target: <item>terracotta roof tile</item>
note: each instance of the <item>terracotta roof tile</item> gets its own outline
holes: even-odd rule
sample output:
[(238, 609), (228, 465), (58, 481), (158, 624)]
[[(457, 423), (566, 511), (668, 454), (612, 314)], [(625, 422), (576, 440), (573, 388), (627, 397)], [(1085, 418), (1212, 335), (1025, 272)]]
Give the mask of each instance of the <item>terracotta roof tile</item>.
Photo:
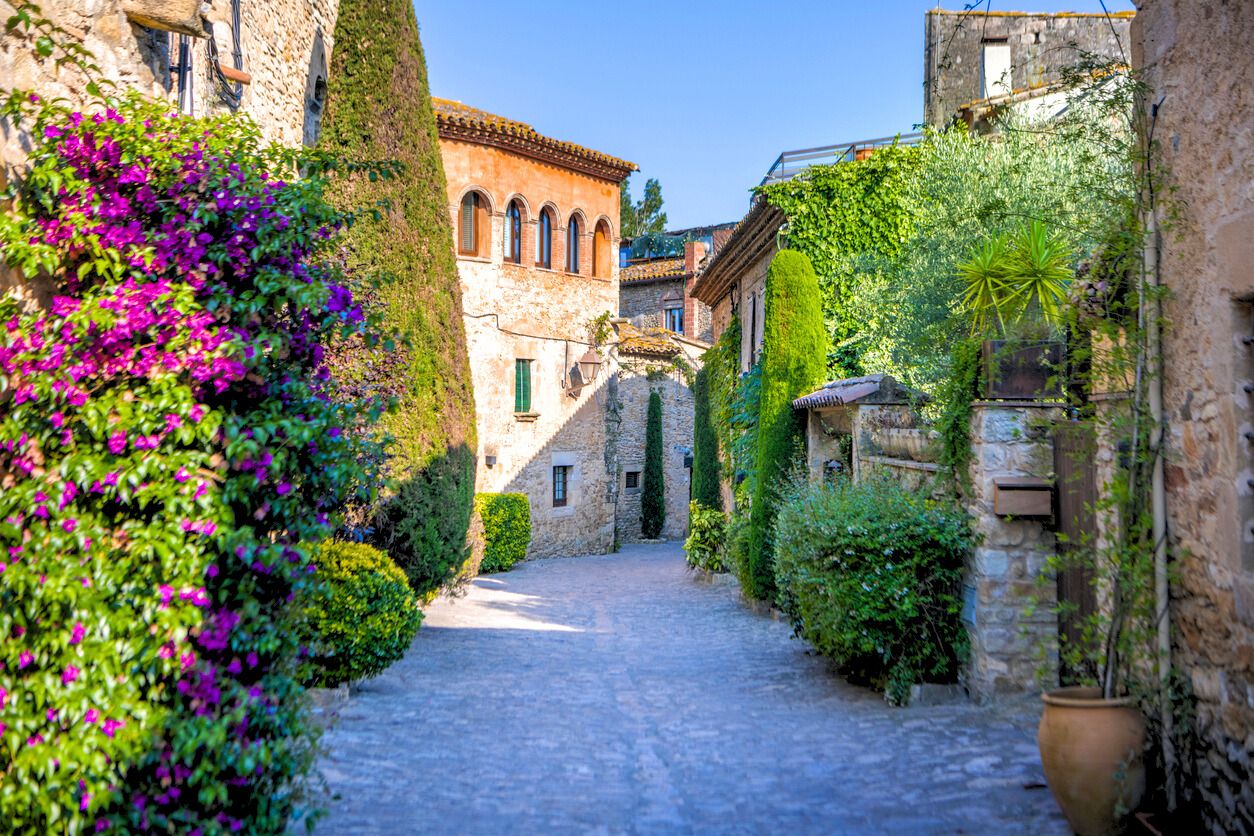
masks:
[(620, 273), (620, 282), (626, 283), (665, 278), (678, 278), (685, 275), (683, 258), (669, 258), (667, 259), (655, 259), (634, 264), (622, 269)]
[(638, 355), (646, 355), (664, 357), (674, 357), (681, 352), (679, 344), (673, 339), (674, 333), (662, 328), (639, 329), (627, 322), (617, 323), (619, 339), (619, 348), (622, 353)]
[(528, 124), (472, 107), (461, 102), (434, 97), (432, 101), (441, 137), (489, 144), (548, 160), (561, 162), (572, 168), (619, 182), (638, 168), (634, 163), (575, 144), (544, 136)]

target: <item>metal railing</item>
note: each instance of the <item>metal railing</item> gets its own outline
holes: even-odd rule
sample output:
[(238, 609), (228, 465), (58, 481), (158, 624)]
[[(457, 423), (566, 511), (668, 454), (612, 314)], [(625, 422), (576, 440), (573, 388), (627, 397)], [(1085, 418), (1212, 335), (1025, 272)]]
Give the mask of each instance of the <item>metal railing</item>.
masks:
[(785, 151), (779, 155), (759, 185), (766, 185), (791, 179), (812, 166), (848, 162), (863, 158), (877, 149), (894, 145), (915, 145), (923, 139), (923, 133), (909, 133), (893, 136), (798, 150)]

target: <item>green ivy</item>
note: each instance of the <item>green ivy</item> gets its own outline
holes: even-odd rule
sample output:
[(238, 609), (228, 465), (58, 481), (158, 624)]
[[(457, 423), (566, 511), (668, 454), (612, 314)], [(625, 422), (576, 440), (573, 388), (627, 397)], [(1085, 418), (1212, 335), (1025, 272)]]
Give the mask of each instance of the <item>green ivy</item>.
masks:
[(486, 493), (475, 495), (475, 509), (482, 519), (484, 529), (485, 549), (479, 571), (486, 573), (506, 571), (525, 558), (531, 537), (531, 519), (529, 498), (523, 493)]
[(374, 542), (394, 557), (420, 595), (430, 593), (452, 578), (468, 557), (466, 541), (473, 501), (475, 435), (473, 398), (445, 177), (422, 47), (412, 4), (398, 0), (342, 0), (337, 18), (327, 106), (320, 146), (355, 159), (395, 159), (405, 167), (403, 176), (385, 183), (366, 176), (354, 178), (339, 194), (344, 205), (381, 204), (378, 215), (361, 217), (348, 233), (347, 261), (351, 268), (390, 275), (391, 280), (378, 295), (386, 321), (408, 345), (407, 364), (398, 374), (405, 384), (396, 409), (383, 424), (393, 439), (388, 467), (393, 489), (375, 519)]
[(693, 387), (694, 399), (694, 444), (692, 482), (693, 501), (706, 508), (721, 512), (723, 508), (720, 473), (718, 436), (714, 427), (710, 397), (710, 369), (704, 367), (696, 374)]
[(403, 572), (385, 553), (364, 544), (327, 541), (314, 553), (322, 583), (303, 599), (303, 637), (311, 649), (311, 664), (305, 679), (306, 685), (333, 686), (376, 676), (401, 659), (412, 643), (424, 616)]
[(872, 265), (895, 258), (911, 235), (914, 226), (911, 196), (912, 181), (919, 166), (920, 151), (914, 147), (895, 146), (881, 149), (864, 160), (810, 168), (803, 176), (762, 188), (763, 197), (787, 216), (787, 246), (807, 256), (818, 276), (823, 300), (823, 311), (832, 344), (827, 366), (831, 377), (852, 377), (868, 372), (863, 367), (861, 341), (868, 313), (854, 303), (855, 288)]
[(892, 703), (905, 703), (915, 682), (953, 682), (968, 651), (967, 633), (961, 622), (963, 570), (974, 541), (968, 517), (958, 506), (935, 502), (922, 493), (910, 493), (895, 483), (872, 481), (858, 483), (805, 483), (779, 510), (774, 537), (781, 605), (791, 618), (796, 632), (855, 679), (883, 689)]
[(942, 383), (939, 398), (940, 413), (935, 426), (941, 437), (940, 464), (953, 476), (955, 485), (969, 492), (971, 451), (970, 436), (971, 408), (979, 390), (982, 355), (982, 339), (969, 337), (955, 343), (952, 351), (950, 373)]
[(749, 596), (769, 600), (775, 593), (771, 535), (780, 488), (803, 446), (800, 424), (791, 402), (822, 381), (827, 339), (820, 308), (817, 277), (805, 254), (786, 249), (775, 256), (768, 270), (765, 290), (761, 390), (758, 414), (756, 470), (752, 496), (749, 559), (741, 574), (742, 587)]

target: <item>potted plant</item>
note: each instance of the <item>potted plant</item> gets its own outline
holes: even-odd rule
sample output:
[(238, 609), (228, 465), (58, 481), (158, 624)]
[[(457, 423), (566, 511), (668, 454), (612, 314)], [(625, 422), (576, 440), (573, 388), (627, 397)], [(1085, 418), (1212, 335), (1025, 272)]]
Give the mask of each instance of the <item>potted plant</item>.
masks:
[(983, 341), (985, 396), (990, 399), (1028, 400), (1061, 398), (1062, 391), (1056, 372), (1064, 358), (1064, 345), (1058, 337), (1063, 325), (1068, 289), (1074, 273), (1070, 266), (1071, 255), (1064, 241), (1039, 221), (1030, 221), (1013, 233), (992, 236), (957, 268), (965, 286), (961, 306), (970, 314), (973, 335), (998, 335)]

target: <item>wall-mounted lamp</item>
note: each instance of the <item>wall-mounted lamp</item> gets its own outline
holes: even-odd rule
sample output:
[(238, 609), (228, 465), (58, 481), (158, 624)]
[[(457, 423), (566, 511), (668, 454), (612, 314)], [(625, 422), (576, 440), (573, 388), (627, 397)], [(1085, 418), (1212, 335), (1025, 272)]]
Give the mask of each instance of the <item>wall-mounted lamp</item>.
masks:
[(573, 397), (577, 397), (585, 386), (591, 384), (596, 378), (603, 363), (602, 359), (594, 347), (588, 349), (578, 362), (575, 371), (578, 380), (574, 380), (574, 374), (567, 380), (565, 391)]

